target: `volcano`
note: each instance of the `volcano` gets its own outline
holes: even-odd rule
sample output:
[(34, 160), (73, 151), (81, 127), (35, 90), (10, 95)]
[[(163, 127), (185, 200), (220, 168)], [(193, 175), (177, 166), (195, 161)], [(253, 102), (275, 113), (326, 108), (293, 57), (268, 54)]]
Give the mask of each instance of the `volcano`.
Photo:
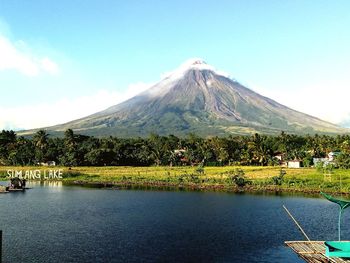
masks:
[(63, 124), (45, 128), (51, 134), (61, 133), (67, 129), (72, 129), (77, 133), (96, 136), (112, 136), (125, 137), (146, 136), (152, 133), (163, 135), (172, 135), (183, 136), (189, 133), (194, 133), (204, 137), (208, 136), (243, 135), (255, 133), (272, 134), (278, 134), (282, 131), (297, 134), (311, 134), (320, 133), (334, 134), (348, 132), (348, 130), (306, 114), (296, 111), (257, 93), (209, 65), (200, 59), (193, 59), (184, 64), (147, 90), (126, 101), (89, 116)]

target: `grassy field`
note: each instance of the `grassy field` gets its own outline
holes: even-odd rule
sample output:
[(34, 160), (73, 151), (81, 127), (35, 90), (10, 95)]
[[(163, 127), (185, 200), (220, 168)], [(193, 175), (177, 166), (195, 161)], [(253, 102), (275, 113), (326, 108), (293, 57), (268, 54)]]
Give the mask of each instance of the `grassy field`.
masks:
[[(321, 191), (350, 193), (350, 171), (347, 170), (335, 169), (331, 175), (325, 175), (323, 171), (319, 171), (314, 168), (303, 168), (297, 169), (283, 168), (286, 173), (282, 180), (277, 179), (280, 174), (280, 167), (234, 166), (216, 167), (205, 167), (201, 170), (196, 167), (92, 167), (12, 167), (0, 166), (0, 179), (7, 180), (7, 170), (37, 170), (44, 171), (63, 169), (63, 181), (69, 183), (81, 184), (98, 183), (115, 185), (119, 186), (126, 185), (144, 186), (165, 187), (179, 187), (192, 189), (238, 191), (266, 191), (291, 191), (314, 192)], [(237, 169), (243, 170), (245, 176), (239, 175), (242, 178), (239, 184), (234, 178), (237, 178)]]

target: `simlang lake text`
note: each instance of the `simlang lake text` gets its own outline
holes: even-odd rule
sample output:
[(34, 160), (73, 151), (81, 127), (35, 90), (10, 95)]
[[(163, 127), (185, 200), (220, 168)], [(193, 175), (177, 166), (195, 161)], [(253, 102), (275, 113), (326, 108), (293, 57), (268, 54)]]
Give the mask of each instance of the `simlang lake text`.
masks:
[(8, 178), (13, 178), (17, 177), (21, 179), (32, 180), (59, 180), (63, 179), (63, 169), (53, 169), (41, 170), (37, 169), (35, 170), (7, 170), (7, 174)]

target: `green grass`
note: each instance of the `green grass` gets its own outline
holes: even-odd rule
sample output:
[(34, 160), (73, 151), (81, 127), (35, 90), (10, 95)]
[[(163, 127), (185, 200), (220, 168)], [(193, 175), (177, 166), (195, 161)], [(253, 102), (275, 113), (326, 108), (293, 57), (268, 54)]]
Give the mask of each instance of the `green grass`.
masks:
[(204, 167), (204, 173), (198, 173), (195, 167), (122, 167), (74, 167), (70, 168), (64, 167), (24, 167), (0, 166), (0, 180), (7, 180), (7, 170), (34, 170), (63, 169), (63, 181), (70, 183), (76, 182), (83, 183), (109, 183), (117, 185), (140, 185), (167, 186), (206, 189), (212, 189), (237, 190), (237, 187), (232, 180), (232, 176), (236, 168), (243, 169), (246, 179), (251, 182), (247, 185), (246, 190), (268, 190), (291, 191), (316, 192), (321, 190), (328, 192), (339, 192), (350, 193), (350, 172), (347, 170), (335, 169), (332, 175), (327, 177), (320, 171), (318, 171), (314, 168), (305, 168), (297, 169), (283, 168), (286, 172), (281, 185), (274, 185), (272, 178), (279, 175), (280, 167), (235, 166), (215, 167)]

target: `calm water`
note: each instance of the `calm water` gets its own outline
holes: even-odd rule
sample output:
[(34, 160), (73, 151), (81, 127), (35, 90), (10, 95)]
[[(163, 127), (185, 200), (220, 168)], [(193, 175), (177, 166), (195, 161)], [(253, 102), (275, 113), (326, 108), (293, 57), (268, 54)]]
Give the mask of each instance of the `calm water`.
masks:
[[(107, 190), (55, 185), (32, 185), (33, 188), (23, 193), (0, 194), (0, 227), (4, 232), (4, 262), (303, 262), (282, 244), (286, 240), (301, 240), (302, 236), (282, 209), (282, 204), (286, 205), (302, 225), (311, 238), (317, 240), (336, 239), (337, 206), (323, 199), (286, 196), (274, 196), (216, 193), (158, 191), (124, 190)], [(350, 232), (348, 211), (345, 210), (343, 239), (350, 239)]]

